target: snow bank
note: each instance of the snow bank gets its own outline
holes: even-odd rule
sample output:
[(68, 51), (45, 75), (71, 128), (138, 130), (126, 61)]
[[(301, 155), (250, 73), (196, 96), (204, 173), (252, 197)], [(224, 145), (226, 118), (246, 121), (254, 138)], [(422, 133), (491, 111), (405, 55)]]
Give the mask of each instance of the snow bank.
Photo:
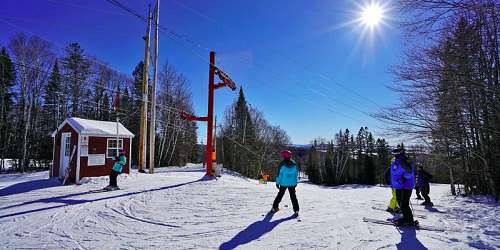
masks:
[(303, 221), (299, 222), (291, 217), (292, 211), (288, 195), (283, 198), (280, 211), (273, 216), (266, 215), (277, 191), (273, 183), (264, 184), (235, 175), (225, 175), (218, 180), (203, 179), (204, 169), (194, 166), (179, 168), (158, 168), (155, 175), (133, 173), (119, 176), (119, 184), (122, 190), (103, 193), (91, 193), (87, 192), (107, 185), (107, 177), (89, 178), (83, 185), (67, 186), (54, 185), (46, 178), (48, 173), (0, 175), (0, 249), (30, 248), (57, 249), (228, 249), (318, 249), (376, 249), (383, 248), (424, 249), (474, 248), (489, 249), (500, 248), (500, 222), (498, 205), (488, 200), (450, 197), (447, 185), (432, 185), (431, 196), (436, 206), (432, 209), (425, 209), (412, 199), (415, 214), (427, 217), (420, 220), (421, 224), (461, 230), (440, 232), (405, 229), (399, 230), (395, 227), (362, 222), (363, 217), (386, 219), (390, 214), (379, 210), (374, 210), (372, 206), (384, 208), (390, 196), (388, 188), (350, 185), (335, 187), (324, 187), (302, 183), (298, 185), (297, 192)]

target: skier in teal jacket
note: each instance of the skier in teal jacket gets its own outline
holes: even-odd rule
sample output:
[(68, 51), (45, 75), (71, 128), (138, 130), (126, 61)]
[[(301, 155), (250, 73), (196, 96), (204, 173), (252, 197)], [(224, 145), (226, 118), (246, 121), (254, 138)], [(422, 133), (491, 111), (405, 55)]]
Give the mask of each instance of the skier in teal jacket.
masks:
[(119, 189), (118, 185), (117, 184), (117, 176), (122, 173), (123, 169), (123, 168), (126, 164), (126, 159), (125, 152), (124, 148), (119, 150), (119, 155), (116, 157), (112, 157), (112, 158), (115, 162), (113, 167), (109, 176), (110, 180), (109, 185), (103, 189), (110, 191)]
[(291, 158), (293, 154), (289, 151), (283, 151), (281, 154), (284, 160), (280, 163), (276, 180), (276, 186), (279, 190), (279, 191), (273, 203), (273, 207), (271, 212), (276, 213), (279, 209), (279, 205), (287, 189), (288, 189), (293, 207), (294, 212), (294, 216), (298, 216), (299, 208), (298, 200), (297, 200), (295, 188), (296, 188), (298, 181), (298, 176), (299, 172), (296, 163)]

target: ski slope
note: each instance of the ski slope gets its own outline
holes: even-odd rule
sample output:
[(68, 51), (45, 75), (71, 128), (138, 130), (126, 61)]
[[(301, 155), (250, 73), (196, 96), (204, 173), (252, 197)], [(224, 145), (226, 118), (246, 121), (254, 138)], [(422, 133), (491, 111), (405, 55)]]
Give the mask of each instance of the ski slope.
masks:
[(448, 249), (500, 249), (500, 226), (499, 205), (485, 199), (457, 198), (449, 196), (449, 185), (431, 185), (431, 196), (436, 206), (429, 211), (412, 199), (415, 214), (427, 219), (419, 219), (421, 224), (460, 230), (432, 231), (416, 231), (408, 228), (399, 230), (392, 226), (367, 223), (362, 221), (363, 217), (385, 220), (390, 217), (387, 212), (373, 209), (372, 206), (384, 208), (390, 196), (389, 189), (381, 187), (347, 185), (336, 187), (324, 187), (303, 183), (298, 184), (297, 194), (301, 208), (301, 223), (291, 217), (292, 211), (288, 193), (284, 197), (280, 211), (273, 216), (266, 215), (277, 192), (274, 183), (263, 184), (234, 175), (226, 174), (218, 180), (203, 180), (204, 171), (199, 168), (164, 168), (154, 175), (139, 174), (121, 175), (118, 180), (122, 190), (102, 193), (87, 192), (107, 186), (108, 177), (86, 179), (82, 185), (60, 186), (58, 181), (46, 179), (48, 172), (0, 175), (0, 249), (231, 249), (236, 247), (243, 249)]

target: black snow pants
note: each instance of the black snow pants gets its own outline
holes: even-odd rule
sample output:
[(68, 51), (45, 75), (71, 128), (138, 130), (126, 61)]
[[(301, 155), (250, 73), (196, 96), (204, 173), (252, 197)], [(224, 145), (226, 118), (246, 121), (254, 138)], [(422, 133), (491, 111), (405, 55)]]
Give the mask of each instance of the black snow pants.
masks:
[(415, 187), (417, 198), (419, 199), (423, 198), (421, 196), (421, 188), (419, 187)]
[(117, 177), (120, 173), (114, 170), (111, 170), (111, 172), (109, 176), (109, 181), (110, 179), (109, 185), (114, 187), (118, 187), (117, 184)]
[(396, 192), (397, 199), (401, 210), (402, 210), (403, 216), (404, 221), (410, 222), (414, 221), (412, 212), (410, 208), (410, 200), (412, 193), (413, 189), (397, 189)]
[(430, 186), (428, 182), (427, 184), (426, 184), (422, 187), (420, 188), (422, 195), (424, 198), (426, 203), (430, 203), (431, 201), (430, 197), (429, 196), (430, 190)]
[(296, 192), (295, 190), (296, 186), (288, 187), (280, 186), (279, 191), (273, 203), (273, 207), (274, 209), (278, 209), (280, 203), (287, 189), (288, 189), (293, 207), (294, 212), (298, 212), (299, 210), (299, 206), (298, 201), (296, 196)]

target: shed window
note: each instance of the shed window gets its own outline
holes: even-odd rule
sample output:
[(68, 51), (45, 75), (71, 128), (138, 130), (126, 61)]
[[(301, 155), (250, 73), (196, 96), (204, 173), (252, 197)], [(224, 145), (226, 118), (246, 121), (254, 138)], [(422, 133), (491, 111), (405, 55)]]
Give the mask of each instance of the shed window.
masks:
[(109, 138), (111, 139), (107, 139), (107, 158), (112, 158), (110, 157), (116, 156), (117, 150), (118, 149), (123, 149), (123, 139), (118, 139), (118, 146), (117, 143), (117, 138), (113, 139)]
[(72, 137), (69, 136), (65, 137), (65, 146), (64, 144), (65, 148), (64, 153), (66, 157), (69, 157), (70, 156), (71, 142), (71, 138)]

